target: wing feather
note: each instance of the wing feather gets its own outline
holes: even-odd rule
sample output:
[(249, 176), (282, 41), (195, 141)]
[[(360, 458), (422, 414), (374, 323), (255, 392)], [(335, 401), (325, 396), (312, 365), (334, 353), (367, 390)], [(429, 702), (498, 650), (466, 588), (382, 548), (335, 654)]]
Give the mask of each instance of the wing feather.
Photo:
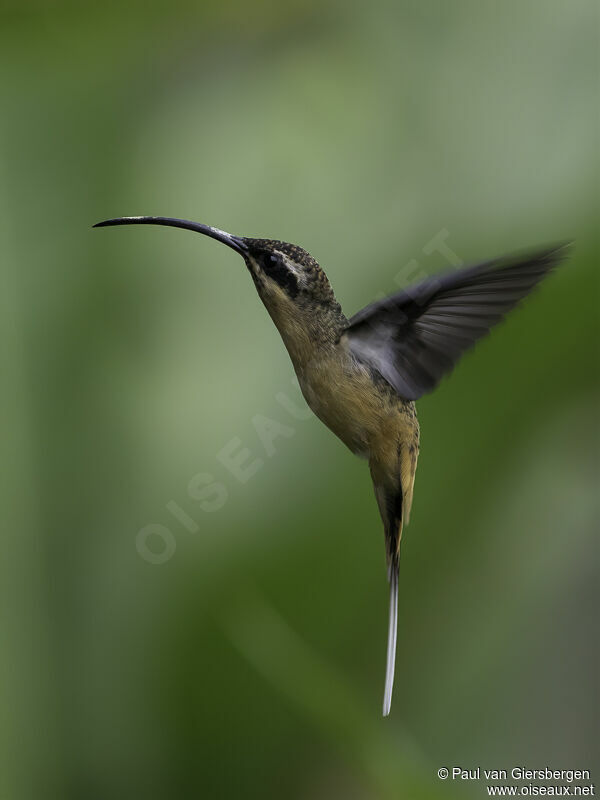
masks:
[(498, 259), (437, 276), (367, 306), (351, 318), (344, 334), (352, 353), (360, 360), (366, 361), (381, 373), (404, 399), (413, 400), (432, 390), (466, 352), (528, 294), (550, 272), (567, 256), (568, 245), (560, 245), (525, 256)]

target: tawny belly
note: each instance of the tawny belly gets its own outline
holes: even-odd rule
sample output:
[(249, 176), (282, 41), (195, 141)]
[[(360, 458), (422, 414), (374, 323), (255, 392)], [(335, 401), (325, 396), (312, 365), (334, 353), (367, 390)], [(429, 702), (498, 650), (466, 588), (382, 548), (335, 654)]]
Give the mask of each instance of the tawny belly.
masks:
[[(356, 455), (369, 458), (373, 450), (378, 451), (383, 447), (395, 448), (407, 436), (411, 438), (410, 421), (407, 417), (408, 406), (391, 391), (374, 382), (367, 369), (330, 362), (314, 366), (298, 374), (301, 389), (308, 404), (321, 421)], [(414, 409), (410, 403), (410, 413), (414, 416)]]

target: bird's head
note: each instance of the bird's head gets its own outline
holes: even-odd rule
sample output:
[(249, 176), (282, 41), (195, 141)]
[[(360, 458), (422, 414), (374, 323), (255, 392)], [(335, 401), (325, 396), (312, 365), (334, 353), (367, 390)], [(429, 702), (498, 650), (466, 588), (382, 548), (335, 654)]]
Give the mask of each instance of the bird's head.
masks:
[(258, 293), (281, 334), (293, 358), (291, 347), (298, 343), (302, 328), (314, 337), (318, 331), (311, 330), (317, 324), (324, 325), (323, 314), (341, 324), (344, 319), (328, 279), (316, 260), (303, 248), (283, 241), (235, 236), (208, 225), (174, 218), (141, 216), (111, 219), (98, 223), (93, 227), (134, 224), (150, 224), (183, 228), (203, 234), (225, 244), (242, 256), (257, 288)]
[(299, 305), (321, 304), (335, 302), (335, 298), (330, 283), (316, 260), (305, 250), (299, 246), (278, 240), (245, 238), (243, 242), (247, 249), (241, 253), (262, 297), (264, 292), (266, 297), (280, 290), (292, 301)]

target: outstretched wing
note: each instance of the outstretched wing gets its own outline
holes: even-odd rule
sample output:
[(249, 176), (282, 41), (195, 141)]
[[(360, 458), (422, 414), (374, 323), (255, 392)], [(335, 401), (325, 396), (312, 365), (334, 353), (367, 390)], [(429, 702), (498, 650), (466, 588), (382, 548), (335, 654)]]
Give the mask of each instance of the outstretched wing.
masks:
[(352, 353), (359, 359), (371, 364), (396, 390), (401, 397), (411, 401), (434, 389), (444, 375), (453, 368), (461, 356), (481, 338), (513, 308), (554, 268), (566, 257), (568, 248), (565, 244), (524, 256), (498, 259), (433, 277), (384, 299), (370, 304), (351, 318), (344, 334)]

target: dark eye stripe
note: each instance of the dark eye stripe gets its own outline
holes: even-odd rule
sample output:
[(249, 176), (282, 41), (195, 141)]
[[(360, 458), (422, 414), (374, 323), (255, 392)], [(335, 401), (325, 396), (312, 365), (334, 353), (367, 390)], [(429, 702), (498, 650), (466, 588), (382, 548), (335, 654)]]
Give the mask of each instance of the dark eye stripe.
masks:
[(292, 298), (296, 297), (299, 290), (297, 277), (285, 264), (282, 258), (273, 254), (267, 254), (263, 259), (263, 267), (267, 275), (271, 278)]

